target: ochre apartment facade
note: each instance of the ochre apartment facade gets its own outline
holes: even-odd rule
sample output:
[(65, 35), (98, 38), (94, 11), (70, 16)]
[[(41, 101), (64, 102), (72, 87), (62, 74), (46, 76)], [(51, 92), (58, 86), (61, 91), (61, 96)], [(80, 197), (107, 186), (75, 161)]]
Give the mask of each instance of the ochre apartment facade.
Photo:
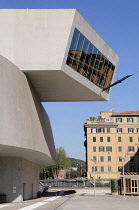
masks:
[(139, 143), (139, 111), (127, 111), (116, 113), (112, 110), (107, 112), (100, 112), (100, 116), (97, 119), (93, 118), (88, 119), (84, 125), (85, 137), (86, 138), (85, 142), (86, 152), (87, 178), (89, 179), (93, 178), (102, 179), (117, 179), (119, 178), (124, 166), (124, 171), (128, 173), (134, 173), (138, 174), (139, 170), (139, 157), (138, 153)]

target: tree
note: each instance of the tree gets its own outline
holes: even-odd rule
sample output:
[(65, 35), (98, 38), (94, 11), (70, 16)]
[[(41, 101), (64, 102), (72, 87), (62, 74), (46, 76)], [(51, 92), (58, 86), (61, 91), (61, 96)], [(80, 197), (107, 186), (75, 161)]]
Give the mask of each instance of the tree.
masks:
[(61, 147), (56, 149), (57, 163), (55, 166), (47, 167), (45, 167), (41, 168), (40, 175), (40, 179), (51, 178), (58, 177), (59, 170), (63, 170), (61, 169), (65, 170), (63, 169), (68, 170), (71, 166), (71, 162), (69, 157), (68, 157), (64, 148)]
[(57, 166), (58, 170), (63, 169), (69, 169), (71, 166), (70, 158), (68, 157), (67, 156), (67, 155), (64, 148), (61, 147), (56, 149), (57, 157)]

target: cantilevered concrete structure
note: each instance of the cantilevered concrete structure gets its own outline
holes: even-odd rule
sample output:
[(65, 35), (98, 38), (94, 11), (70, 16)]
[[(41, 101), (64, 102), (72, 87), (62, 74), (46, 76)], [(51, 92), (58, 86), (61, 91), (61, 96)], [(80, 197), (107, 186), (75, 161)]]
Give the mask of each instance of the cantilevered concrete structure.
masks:
[(0, 27), (1, 31), (0, 36), (0, 99), (1, 97), (0, 110), (1, 115), (0, 122), (0, 193), (7, 193), (7, 202), (20, 201), (37, 197), (39, 173), (39, 167), (43, 165), (47, 166), (56, 164), (56, 159), (55, 148), (49, 119), (40, 102), (67, 101), (104, 101), (109, 99), (110, 91), (108, 90), (102, 92), (102, 89), (110, 85), (114, 78), (118, 61), (118, 56), (75, 9), (56, 10), (22, 9), (4, 9), (0, 11)]

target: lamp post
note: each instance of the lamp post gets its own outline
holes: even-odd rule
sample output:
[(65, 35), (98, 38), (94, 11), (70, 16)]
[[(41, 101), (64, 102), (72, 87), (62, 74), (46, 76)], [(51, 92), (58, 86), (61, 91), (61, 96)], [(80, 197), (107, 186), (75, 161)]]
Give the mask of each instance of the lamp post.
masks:
[(96, 160), (92, 159), (90, 160), (94, 162), (94, 195), (96, 198), (95, 185), (95, 172), (96, 164)]
[[(108, 158), (108, 167), (109, 177), (109, 181), (110, 183), (110, 178), (111, 168), (109, 164), (111, 161), (112, 160)], [(110, 151), (108, 151), (108, 156), (110, 153)], [(111, 156), (110, 157), (111, 159)]]
[(123, 182), (124, 194), (124, 199), (125, 197), (125, 184), (124, 171), (124, 167), (125, 157), (124, 159), (121, 155), (120, 157), (122, 160), (122, 165), (123, 171), (122, 169), (123, 173)]
[(82, 176), (82, 163), (81, 165), (81, 178)]

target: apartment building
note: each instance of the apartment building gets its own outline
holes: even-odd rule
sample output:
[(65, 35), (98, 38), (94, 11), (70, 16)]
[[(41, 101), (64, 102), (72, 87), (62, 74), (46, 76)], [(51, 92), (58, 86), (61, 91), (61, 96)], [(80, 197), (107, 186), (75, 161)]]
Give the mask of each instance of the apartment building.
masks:
[(86, 140), (85, 141), (86, 153), (87, 175), (88, 179), (93, 178), (95, 173), (96, 178), (106, 178), (115, 179), (119, 178), (124, 165), (124, 172), (134, 173), (138, 174), (139, 170), (139, 156), (138, 152), (139, 146), (139, 111), (126, 111), (118, 113), (115, 113), (114, 110), (111, 110), (107, 112), (102, 111), (97, 119), (93, 117), (87, 119), (84, 125), (85, 136)]

